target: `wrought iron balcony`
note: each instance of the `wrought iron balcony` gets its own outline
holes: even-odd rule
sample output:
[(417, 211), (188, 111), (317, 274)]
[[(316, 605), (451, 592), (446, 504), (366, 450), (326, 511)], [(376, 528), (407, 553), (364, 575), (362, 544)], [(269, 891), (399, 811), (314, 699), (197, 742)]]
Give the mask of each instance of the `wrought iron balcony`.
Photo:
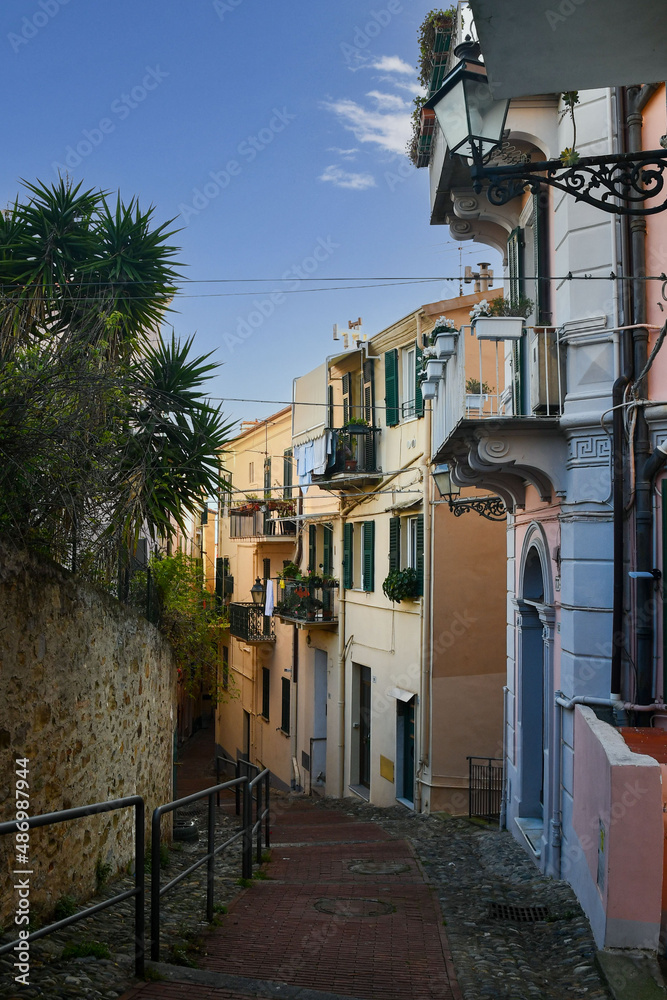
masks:
[(230, 513), (230, 538), (245, 538), (258, 537), (263, 539), (282, 539), (296, 536), (296, 521), (289, 519), (280, 519), (280, 514), (276, 511), (251, 510), (244, 512), (232, 511)]
[(230, 634), (249, 643), (258, 643), (275, 642), (276, 638), (271, 617), (264, 616), (264, 606), (250, 602), (246, 603), (230, 603), (229, 608)]
[(310, 627), (315, 626), (338, 627), (338, 594), (336, 585), (328, 586), (325, 581), (322, 586), (315, 586), (306, 580), (283, 580), (284, 586), (278, 587), (278, 598), (273, 614), (283, 621), (306, 625)]
[(332, 446), (326, 471), (321, 475), (313, 475), (313, 481), (324, 488), (335, 488), (351, 480), (360, 484), (365, 480), (381, 478), (381, 472), (377, 457), (377, 446), (380, 429), (364, 425), (350, 424), (342, 428), (332, 430)]

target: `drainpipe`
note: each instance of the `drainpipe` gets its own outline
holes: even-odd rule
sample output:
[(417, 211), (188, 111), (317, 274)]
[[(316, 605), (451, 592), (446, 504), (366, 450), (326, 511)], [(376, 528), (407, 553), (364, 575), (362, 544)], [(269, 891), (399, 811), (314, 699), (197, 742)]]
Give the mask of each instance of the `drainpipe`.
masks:
[[(636, 570), (642, 574), (651, 572), (653, 539), (652, 484), (650, 476), (652, 465), (649, 461), (650, 445), (648, 426), (643, 409), (638, 409), (634, 445), (636, 475), (635, 492), (635, 538)], [(637, 676), (635, 701), (642, 706), (652, 702), (653, 677), (653, 615), (644, 613), (652, 597), (653, 582), (649, 576), (641, 576), (636, 579), (635, 623)], [(633, 324), (645, 324), (647, 317), (645, 290), (641, 279), (646, 273), (646, 223), (644, 217), (631, 217), (630, 224), (632, 289), (633, 307)], [(640, 150), (642, 143), (642, 110), (657, 87), (654, 83), (640, 87), (628, 87), (627, 144), (631, 152)], [(644, 326), (633, 331), (633, 363), (635, 379), (644, 369), (648, 356), (648, 328)], [(643, 381), (634, 383), (633, 390), (636, 397), (643, 396)]]
[(344, 547), (344, 535), (345, 513), (341, 503), (338, 521), (338, 535), (339, 569), (338, 640), (338, 786), (337, 797), (344, 798), (345, 780), (345, 731), (346, 661), (346, 643), (345, 639), (346, 621), (346, 606), (344, 580), (344, 568), (342, 562)]
[[(623, 640), (624, 594), (624, 522), (624, 426), (622, 405), (625, 389), (631, 379), (628, 368), (614, 383), (612, 393), (613, 416), (612, 443), (614, 460), (613, 469), (613, 597), (612, 622), (611, 697), (617, 701), (621, 700), (621, 687)], [(622, 335), (624, 345), (629, 345), (629, 331), (623, 331)]]
[[(432, 594), (431, 571), (433, 559), (432, 540), (431, 478), (429, 463), (427, 459), (422, 466), (423, 485), (424, 548), (423, 569), (423, 587), (421, 633), (421, 669), (420, 700), (420, 757), (418, 766), (414, 806), (415, 812), (422, 812), (423, 778), (424, 770), (429, 767), (431, 731), (430, 719), (431, 713), (431, 672)], [(432, 408), (428, 405), (425, 409), (426, 454), (430, 454)], [(429, 799), (428, 810), (431, 805)]]

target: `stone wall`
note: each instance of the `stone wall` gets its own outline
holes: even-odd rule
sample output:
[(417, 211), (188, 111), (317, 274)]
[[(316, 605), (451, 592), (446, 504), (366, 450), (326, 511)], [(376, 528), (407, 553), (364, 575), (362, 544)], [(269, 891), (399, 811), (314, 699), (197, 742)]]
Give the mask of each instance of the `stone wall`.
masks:
[[(147, 834), (153, 807), (172, 798), (172, 762), (176, 669), (169, 646), (154, 627), (138, 614), (53, 564), (0, 543), (0, 821), (15, 819), (15, 758), (29, 758), (30, 811), (33, 815), (138, 794), (145, 798)], [(30, 831), (30, 917), (49, 918), (56, 902), (64, 893), (82, 899), (94, 892), (98, 862), (116, 871), (126, 868), (133, 856), (134, 810), (127, 809)], [(11, 872), (16, 866), (13, 836), (0, 837), (0, 924), (12, 924), (16, 901)]]

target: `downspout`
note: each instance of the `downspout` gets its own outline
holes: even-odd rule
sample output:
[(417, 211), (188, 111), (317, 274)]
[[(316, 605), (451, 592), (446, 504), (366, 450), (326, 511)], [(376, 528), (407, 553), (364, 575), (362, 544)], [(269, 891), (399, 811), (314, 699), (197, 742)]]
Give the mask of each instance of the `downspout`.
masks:
[(339, 578), (338, 639), (338, 781), (337, 797), (342, 798), (344, 794), (345, 782), (345, 731), (346, 659), (346, 643), (345, 639), (346, 623), (346, 593), (344, 585), (344, 568), (342, 562), (344, 547), (344, 537), (345, 511), (341, 502), (338, 520), (338, 551), (340, 555), (339, 562), (340, 567)]
[[(655, 462), (649, 462), (650, 449), (649, 430), (643, 409), (637, 407), (634, 449), (636, 474), (635, 491), (635, 551), (636, 570), (641, 574), (650, 574), (652, 561), (653, 518), (652, 505), (652, 472)], [(634, 611), (637, 673), (635, 701), (641, 706), (650, 704), (653, 696), (653, 615), (645, 612), (652, 599), (653, 581), (649, 575), (636, 578), (636, 598)], [(632, 217), (630, 223), (633, 324), (646, 324), (647, 317), (646, 300), (643, 278), (646, 273), (646, 222), (644, 217)], [(627, 143), (630, 152), (639, 151), (642, 145), (642, 110), (658, 85), (652, 84), (628, 88)], [(644, 326), (633, 331), (633, 365), (635, 378), (644, 371), (648, 356), (648, 328)], [(633, 384), (633, 394), (637, 399), (644, 396), (644, 379)]]
[[(430, 465), (427, 458), (422, 466), (423, 484), (424, 549), (423, 570), (423, 586), (421, 636), (420, 730), (420, 755), (416, 781), (414, 806), (415, 812), (422, 812), (423, 775), (430, 762), (431, 720), (431, 655), (432, 615), (432, 593), (431, 570), (433, 562), (432, 543), (432, 521)], [(426, 455), (430, 454), (432, 409), (429, 405), (425, 410)], [(429, 800), (428, 811), (431, 805)]]

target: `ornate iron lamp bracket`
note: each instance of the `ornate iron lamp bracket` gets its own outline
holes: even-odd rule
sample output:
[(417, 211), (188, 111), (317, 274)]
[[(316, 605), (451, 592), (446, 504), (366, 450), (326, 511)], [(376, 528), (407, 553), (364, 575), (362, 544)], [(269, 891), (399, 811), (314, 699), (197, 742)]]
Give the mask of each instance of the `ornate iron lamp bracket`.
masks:
[(449, 499), (449, 509), (454, 515), (458, 517), (467, 512), (473, 511), (490, 520), (497, 521), (506, 520), (507, 512), (503, 502), (498, 496), (489, 496), (480, 498), (469, 498), (453, 500)]
[[(504, 205), (527, 189), (535, 193), (539, 192), (541, 185), (546, 184), (609, 213), (620, 215), (646, 216), (664, 211), (667, 207), (667, 186), (664, 175), (667, 168), (667, 152), (663, 149), (604, 156), (583, 157), (574, 165), (565, 168), (560, 160), (528, 162), (506, 166), (485, 166), (479, 162), (472, 164), (471, 171), (474, 191), (479, 194), (488, 180), (487, 197), (492, 205)], [(659, 203), (647, 206), (648, 202), (660, 196), (665, 195)]]

